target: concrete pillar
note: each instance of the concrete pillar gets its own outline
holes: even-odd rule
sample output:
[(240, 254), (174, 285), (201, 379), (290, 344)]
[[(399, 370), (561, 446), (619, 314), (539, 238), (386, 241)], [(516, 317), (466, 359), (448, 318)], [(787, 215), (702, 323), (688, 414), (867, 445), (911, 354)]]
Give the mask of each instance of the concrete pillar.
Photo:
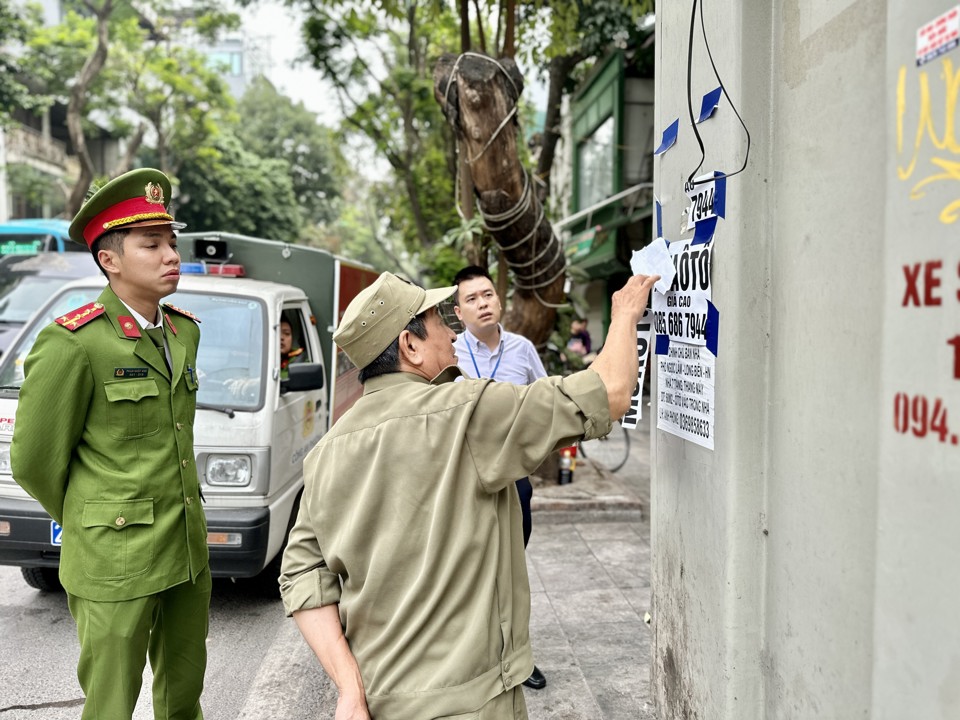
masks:
[[(720, 314), (715, 393), (715, 449), (711, 451), (660, 430), (653, 429), (652, 531), (654, 616), (653, 682), (661, 718), (952, 718), (960, 716), (960, 624), (956, 612), (960, 575), (955, 559), (960, 543), (960, 446), (953, 443), (960, 430), (960, 245), (954, 215), (960, 215), (955, 114), (960, 83), (960, 49), (951, 50), (924, 66), (916, 67), (917, 30), (948, 8), (932, 0), (736, 0), (702, 6), (709, 48), (722, 82), (751, 133), (747, 170), (727, 181), (727, 209), (713, 239), (712, 299)], [(685, 181), (702, 157), (688, 117), (686, 94), (691, 3), (660, 3), (657, 9), (656, 126), (659, 132), (680, 117), (678, 144), (654, 162), (665, 238), (680, 240)], [(714, 117), (700, 125), (705, 157), (701, 171), (735, 172), (745, 159), (746, 137), (726, 96)], [(690, 91), (695, 115), (703, 95), (718, 86), (696, 17)], [(897, 115), (903, 117), (902, 150), (898, 152)]]
[[(877, 360), (882, 368), (877, 536), (876, 593), (874, 612), (873, 717), (891, 720), (906, 717), (947, 719), (960, 717), (960, 620), (957, 610), (960, 593), (960, 522), (956, 519), (960, 501), (960, 276), (960, 149), (957, 139), (957, 116), (960, 109), (960, 12), (956, 3), (899, 0), (888, 5), (885, 85), (885, 234), (883, 238), (883, 340)], [(926, 38), (937, 32), (942, 39), (953, 33), (952, 48), (917, 66), (917, 30)]]

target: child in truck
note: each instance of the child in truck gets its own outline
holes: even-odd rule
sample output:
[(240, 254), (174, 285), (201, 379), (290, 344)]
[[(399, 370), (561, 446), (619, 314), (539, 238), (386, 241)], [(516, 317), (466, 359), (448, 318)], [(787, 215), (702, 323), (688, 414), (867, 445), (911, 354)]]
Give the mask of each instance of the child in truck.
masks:
[(303, 357), (303, 348), (293, 348), (293, 330), (290, 322), (286, 318), (280, 320), (280, 368), (281, 378), (288, 378), (288, 366), (292, 363), (296, 363), (302, 361)]

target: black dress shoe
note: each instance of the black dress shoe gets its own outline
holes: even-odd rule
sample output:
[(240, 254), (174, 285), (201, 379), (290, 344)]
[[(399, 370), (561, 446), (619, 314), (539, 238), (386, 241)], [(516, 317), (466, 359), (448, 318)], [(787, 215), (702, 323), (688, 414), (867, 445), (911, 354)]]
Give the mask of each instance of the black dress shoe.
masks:
[(533, 689), (538, 690), (543, 689), (546, 685), (546, 678), (536, 665), (533, 670), (529, 678), (522, 683), (524, 685)]

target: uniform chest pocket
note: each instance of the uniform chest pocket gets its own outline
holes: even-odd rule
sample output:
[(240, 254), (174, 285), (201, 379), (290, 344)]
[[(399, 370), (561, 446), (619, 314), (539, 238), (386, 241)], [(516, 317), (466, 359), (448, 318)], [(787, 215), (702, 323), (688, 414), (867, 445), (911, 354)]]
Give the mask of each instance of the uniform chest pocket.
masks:
[(159, 389), (154, 378), (113, 381), (105, 383), (107, 425), (112, 438), (124, 440), (144, 437), (159, 433), (160, 421), (160, 412)]

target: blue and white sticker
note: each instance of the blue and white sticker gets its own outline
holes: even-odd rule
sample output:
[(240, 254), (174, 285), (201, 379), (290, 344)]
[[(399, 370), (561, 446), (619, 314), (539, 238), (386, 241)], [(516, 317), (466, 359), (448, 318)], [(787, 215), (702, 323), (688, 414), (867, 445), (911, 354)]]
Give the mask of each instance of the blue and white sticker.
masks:
[(688, 209), (687, 230), (693, 230), (699, 222), (717, 217), (725, 217), (725, 191), (726, 175), (718, 170), (713, 173), (700, 176), (685, 184), (684, 190), (691, 202)]

